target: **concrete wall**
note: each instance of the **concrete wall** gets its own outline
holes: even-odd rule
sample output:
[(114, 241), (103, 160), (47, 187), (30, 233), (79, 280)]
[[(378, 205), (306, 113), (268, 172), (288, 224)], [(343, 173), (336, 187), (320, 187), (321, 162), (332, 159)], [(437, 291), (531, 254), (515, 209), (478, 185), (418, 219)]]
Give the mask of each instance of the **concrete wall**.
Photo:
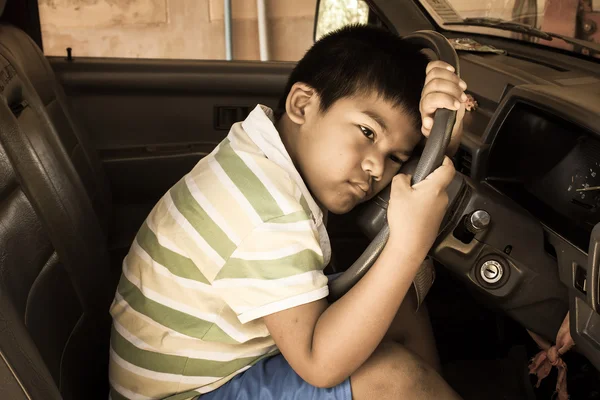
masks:
[[(44, 51), (48, 55), (65, 55), (67, 46), (73, 48), (73, 56), (196, 59), (225, 59), (223, 0), (39, 0), (39, 5)], [(297, 61), (312, 44), (313, 29), (316, 0), (266, 0), (270, 59)], [(232, 0), (233, 20), (233, 59), (246, 60), (259, 60), (258, 32), (256, 9), (256, 0)]]

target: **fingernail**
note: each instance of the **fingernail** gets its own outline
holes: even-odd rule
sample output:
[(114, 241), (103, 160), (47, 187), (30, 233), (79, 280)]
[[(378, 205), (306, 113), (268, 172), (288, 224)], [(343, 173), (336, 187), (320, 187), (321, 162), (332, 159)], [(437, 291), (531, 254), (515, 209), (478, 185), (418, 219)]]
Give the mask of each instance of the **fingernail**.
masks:
[(465, 81), (461, 80), (459, 84), (463, 89), (466, 89), (467, 85)]
[(459, 101), (455, 101), (454, 104), (454, 106), (456, 109), (460, 108), (460, 103)]
[(465, 100), (466, 102), (468, 98), (467, 95), (464, 93), (461, 94), (461, 99), (464, 103)]
[(455, 68), (450, 65), (449, 65), (446, 67), (449, 71), (454, 72), (455, 72)]

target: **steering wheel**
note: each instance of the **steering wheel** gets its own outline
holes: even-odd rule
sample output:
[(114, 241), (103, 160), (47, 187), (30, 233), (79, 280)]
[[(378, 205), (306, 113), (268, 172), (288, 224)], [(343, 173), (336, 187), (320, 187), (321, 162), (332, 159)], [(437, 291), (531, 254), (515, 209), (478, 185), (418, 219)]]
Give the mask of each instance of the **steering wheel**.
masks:
[[(379, 231), (359, 258), (344, 272), (336, 279), (331, 282), (329, 300), (334, 301), (340, 298), (358, 282), (372, 266), (381, 253), (389, 237), (389, 227), (387, 221), (387, 208), (389, 200), (391, 183), (366, 205), (359, 223), (363, 229), (374, 231)], [(438, 109), (435, 113), (433, 126), (430, 134), (412, 177), (412, 185), (421, 181), (442, 164), (449, 143), (456, 118), (456, 110)], [(459, 63), (457, 53), (445, 37), (436, 31), (418, 31), (404, 37), (403, 39), (422, 47), (430, 49), (437, 55), (438, 59), (445, 62), (454, 67), (457, 75), (459, 75)], [(407, 163), (401, 168), (400, 173), (407, 173), (414, 163)]]

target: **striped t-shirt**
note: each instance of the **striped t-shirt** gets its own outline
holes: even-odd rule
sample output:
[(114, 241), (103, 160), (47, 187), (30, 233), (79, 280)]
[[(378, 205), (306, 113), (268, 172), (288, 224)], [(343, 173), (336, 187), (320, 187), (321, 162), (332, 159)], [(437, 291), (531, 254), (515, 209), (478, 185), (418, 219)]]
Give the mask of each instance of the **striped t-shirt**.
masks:
[(113, 320), (109, 371), (112, 399), (160, 399), (179, 400), (190, 399), (215, 389), (266, 356), (277, 353), (277, 349), (261, 317), (326, 297), (329, 293), (323, 269), (330, 259), (330, 244), (323, 222), (323, 215), (294, 166), (272, 121), (272, 110), (258, 105), (244, 122), (235, 124), (227, 136), (212, 153), (204, 158), (163, 196), (141, 227), (123, 263), (123, 271), (111, 309)]

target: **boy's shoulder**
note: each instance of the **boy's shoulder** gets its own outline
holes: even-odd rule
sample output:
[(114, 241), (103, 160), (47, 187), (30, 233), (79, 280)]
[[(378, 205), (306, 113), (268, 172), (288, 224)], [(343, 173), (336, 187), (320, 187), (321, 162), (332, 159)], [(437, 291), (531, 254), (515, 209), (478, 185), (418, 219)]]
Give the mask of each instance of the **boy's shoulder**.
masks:
[(265, 151), (265, 145), (257, 144), (247, 133), (242, 123), (233, 126), (229, 134), (210, 154), (206, 156), (168, 192), (156, 206), (147, 220), (147, 230), (170, 249), (190, 259), (197, 266), (202, 266), (202, 273), (209, 281), (226, 276), (237, 276), (235, 265), (242, 263), (247, 266), (255, 262), (259, 263), (258, 268), (283, 250), (287, 258), (304, 257), (309, 253), (316, 257), (312, 265), (320, 265), (329, 260), (330, 251), (329, 240), (321, 216), (313, 211), (316, 205), (300, 178), (292, 163), (277, 162), (275, 152), (281, 150), (283, 146), (271, 143), (274, 147)]
[[(290, 170), (265, 154), (264, 144), (260, 147), (246, 131), (242, 123), (236, 123), (232, 127), (227, 137), (186, 176), (187, 185), (192, 187), (192, 192), (201, 193), (216, 208), (220, 209), (225, 219), (241, 223), (249, 230), (266, 222), (294, 215), (299, 219), (312, 219), (312, 211), (296, 179), (291, 175)], [(271, 140), (268, 145), (278, 150), (280, 146)]]

